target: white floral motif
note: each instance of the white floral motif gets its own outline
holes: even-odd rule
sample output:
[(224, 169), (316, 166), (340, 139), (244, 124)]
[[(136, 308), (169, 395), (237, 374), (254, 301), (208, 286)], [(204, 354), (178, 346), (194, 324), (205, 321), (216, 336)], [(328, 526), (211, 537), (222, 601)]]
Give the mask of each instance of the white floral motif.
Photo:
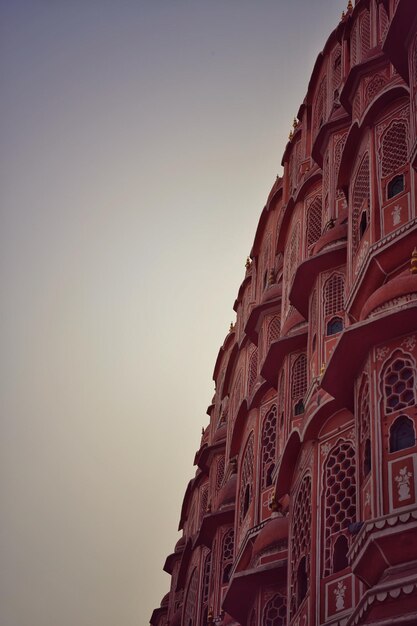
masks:
[(384, 359), (387, 355), (389, 351), (389, 349), (388, 347), (385, 347), (381, 348), (377, 348), (376, 355), (377, 360), (380, 361)]
[(397, 483), (398, 494), (399, 496), (399, 501), (407, 500), (411, 497), (410, 488), (410, 480), (412, 476), (412, 473), (408, 471), (407, 467), (402, 467), (399, 472), (399, 475), (395, 476), (395, 480)]
[(323, 457), (326, 457), (328, 454), (332, 446), (331, 445), (328, 441), (327, 443), (323, 444), (321, 448), (321, 453)]
[(336, 604), (336, 610), (339, 611), (344, 609), (345, 607), (345, 595), (347, 587), (346, 586), (343, 582), (344, 581), (339, 581), (336, 589), (334, 589), (335, 598)]
[(365, 506), (366, 506), (370, 505), (371, 502), (370, 493), (368, 490), (365, 494)]
[(400, 205), (396, 205), (391, 213), (392, 217), (392, 222), (393, 226), (395, 226), (401, 223), (401, 212), (402, 208)]
[(400, 345), (406, 349), (413, 350), (416, 344), (416, 336), (414, 335), (412, 335), (403, 340), (402, 344)]

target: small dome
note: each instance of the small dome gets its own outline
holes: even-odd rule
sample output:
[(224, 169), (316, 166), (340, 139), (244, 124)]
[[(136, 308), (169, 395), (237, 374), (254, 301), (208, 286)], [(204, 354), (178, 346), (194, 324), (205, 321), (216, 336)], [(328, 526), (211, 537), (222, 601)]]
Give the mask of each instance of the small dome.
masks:
[(288, 517), (278, 516), (271, 518), (268, 522), (262, 529), (258, 535), (254, 543), (252, 553), (254, 557), (259, 555), (269, 549), (273, 547), (282, 541), (288, 538), (289, 530)]
[(233, 474), (227, 482), (221, 489), (219, 493), (218, 508), (234, 503), (236, 497), (237, 479), (237, 475)]
[(399, 275), (377, 289), (367, 300), (361, 312), (360, 319), (365, 319), (376, 309), (391, 300), (399, 298), (408, 294), (413, 294), (417, 293), (417, 274), (411, 273), (409, 269), (407, 269)]

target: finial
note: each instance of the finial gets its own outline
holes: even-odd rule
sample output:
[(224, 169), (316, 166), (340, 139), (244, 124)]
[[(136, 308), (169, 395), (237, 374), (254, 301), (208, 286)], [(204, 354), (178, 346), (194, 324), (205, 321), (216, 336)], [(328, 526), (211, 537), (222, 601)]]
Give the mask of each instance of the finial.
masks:
[(237, 461), (236, 457), (235, 457), (230, 460), (231, 469), (233, 474), (237, 472)]
[(274, 493), (271, 497), (269, 504), (269, 507), (272, 512), (277, 512), (279, 508), (278, 504), (275, 497), (275, 495)]
[(201, 431), (202, 437), (204, 435), (205, 431), (204, 427), (202, 427), (202, 433)]
[(344, 20), (345, 18), (345, 13), (346, 12), (342, 11), (341, 20)]
[(293, 123), (293, 128), (296, 129), (298, 125), (297, 119), (294, 116)]
[(323, 376), (325, 369), (325, 363), (322, 363), (322, 365), (320, 371), (320, 376)]
[(288, 137), (290, 141), (293, 139), (293, 131), (291, 130), (289, 134), (289, 137)]
[(232, 321), (230, 324), (229, 331), (229, 333), (233, 332), (235, 328), (236, 327), (234, 325)]
[(411, 258), (411, 265), (410, 270), (412, 274), (417, 274), (417, 248), (415, 247), (412, 253)]
[(214, 622), (214, 618), (213, 609), (214, 608), (210, 607), (208, 614), (207, 624), (213, 624)]
[(351, 0), (348, 0), (347, 10), (349, 11), (349, 12), (353, 10), (353, 5)]
[(247, 270), (251, 267), (251, 262), (250, 257), (247, 257), (246, 261), (245, 266)]
[(268, 286), (272, 286), (275, 282), (275, 273), (273, 269), (271, 269), (269, 273), (268, 280)]

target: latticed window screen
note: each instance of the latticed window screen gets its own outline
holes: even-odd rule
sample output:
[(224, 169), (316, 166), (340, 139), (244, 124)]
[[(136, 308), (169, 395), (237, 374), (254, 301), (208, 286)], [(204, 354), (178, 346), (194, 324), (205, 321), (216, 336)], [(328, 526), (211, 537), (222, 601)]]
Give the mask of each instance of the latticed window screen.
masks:
[(325, 316), (334, 315), (344, 310), (344, 278), (342, 274), (334, 273), (326, 282), (324, 288), (324, 308)]
[(361, 464), (362, 465), (361, 470), (364, 477), (368, 474), (371, 468), (370, 447), (370, 416), (369, 393), (369, 384), (368, 375), (364, 373), (360, 384), (357, 404), (359, 416), (359, 440)]
[(253, 494), (253, 476), (254, 454), (254, 437), (253, 432), (249, 436), (242, 463), (241, 480), (239, 497), (240, 515), (240, 521), (242, 522), (245, 517), (251, 503)]
[(320, 238), (322, 230), (322, 204), (321, 197), (317, 196), (311, 203), (307, 212), (307, 243), (309, 247), (311, 246)]
[(266, 605), (264, 610), (263, 619), (263, 626), (285, 626), (286, 622), (286, 599), (283, 595), (276, 594)]
[(371, 33), (370, 14), (366, 9), (361, 17), (360, 22), (360, 31), (361, 53), (361, 61), (366, 56), (370, 49), (371, 41), (370, 37)]
[(234, 529), (229, 529), (224, 536), (223, 540), (222, 549), (222, 582), (227, 583), (229, 579), (231, 568), (233, 563), (234, 551)]
[(326, 84), (327, 76), (325, 75), (322, 79), (317, 94), (315, 102), (314, 113), (314, 133), (316, 134), (320, 129), (325, 120), (326, 113), (327, 93), (327, 88)]
[(411, 355), (407, 355), (398, 350), (393, 355), (390, 360), (386, 365), (382, 373), (383, 389), (385, 401), (385, 412), (389, 414), (404, 408), (415, 404), (415, 393), (416, 385), (414, 364)]
[(357, 250), (361, 236), (359, 227), (360, 225), (361, 213), (363, 209), (369, 212), (370, 186), (369, 156), (367, 152), (363, 158), (356, 176), (353, 188), (352, 201), (353, 205), (352, 222), (352, 232), (353, 252)]
[(292, 522), (291, 551), (291, 602), (290, 607), (292, 616), (298, 607), (298, 600), (299, 596), (297, 588), (297, 574), (301, 560), (306, 557), (308, 570), (308, 565), (311, 543), (311, 477), (308, 475), (303, 479), (296, 496), (291, 518)]
[(378, 8), (379, 26), (378, 32), (379, 34), (379, 42), (381, 43), (385, 37), (389, 25), (389, 21), (387, 13), (384, 5), (381, 1)]
[(351, 66), (353, 67), (358, 61), (358, 48), (357, 44), (358, 34), (358, 22), (356, 22), (353, 26), (351, 31), (350, 44), (350, 54)]
[(278, 404), (278, 413), (280, 421), (283, 420), (285, 405), (285, 399), (284, 395), (285, 387), (285, 383), (284, 370), (281, 370), (278, 387), (278, 394), (277, 398)]
[(291, 285), (295, 272), (298, 260), (300, 240), (300, 222), (298, 221), (293, 227), (289, 245), (287, 248), (285, 262), (285, 274), (286, 280), (284, 281), (285, 297), (285, 303), (284, 310), (286, 313), (290, 310), (289, 303), (289, 297), (288, 297)]
[(272, 470), (273, 472), (276, 456), (276, 443), (277, 421), (277, 408), (275, 404), (268, 412), (264, 420), (262, 431), (262, 453), (261, 457), (262, 469), (262, 488), (264, 489), (268, 487), (272, 484)]
[(293, 365), (292, 370), (291, 390), (291, 394), (293, 402), (293, 405), (297, 403), (297, 401), (303, 400), (307, 389), (307, 358), (305, 352), (296, 359)]
[(338, 46), (333, 55), (333, 78), (332, 82), (333, 86), (333, 90), (337, 90), (341, 83), (342, 67), (342, 61), (341, 48), (342, 47)]
[(405, 122), (401, 121), (394, 121), (384, 133), (381, 140), (381, 145), (382, 157), (381, 161), (382, 169), (382, 176), (385, 177), (395, 172), (406, 164), (408, 156), (407, 137), (407, 126)]
[(278, 315), (272, 318), (268, 325), (267, 336), (267, 347), (269, 347), (272, 342), (276, 340), (280, 337), (280, 329), (281, 323), (280, 316)]
[(209, 595), (210, 575), (211, 569), (211, 552), (208, 552), (205, 558), (203, 572), (202, 596), (203, 605), (207, 606), (208, 599)]
[(198, 586), (198, 578), (197, 571), (195, 568), (190, 579), (185, 606), (184, 615), (184, 626), (194, 626), (195, 620), (196, 605)]
[(208, 500), (208, 485), (202, 487), (201, 491), (200, 504), (200, 524), (201, 522), (203, 517), (206, 513), (207, 512)]
[(250, 355), (249, 364), (249, 369), (248, 388), (249, 394), (252, 393), (257, 378), (258, 372), (258, 350), (256, 347)]
[(222, 456), (218, 459), (216, 470), (216, 481), (215, 485), (216, 491), (217, 493), (219, 491), (223, 484), (225, 469), (225, 458), (226, 457)]
[(324, 552), (323, 575), (327, 576), (333, 573), (333, 552), (338, 535), (343, 532), (346, 536), (348, 526), (356, 521), (356, 489), (355, 466), (355, 451), (350, 442), (343, 442), (336, 445), (330, 452), (327, 458), (324, 469), (325, 483), (324, 501), (325, 505), (324, 518), (325, 522), (324, 539)]

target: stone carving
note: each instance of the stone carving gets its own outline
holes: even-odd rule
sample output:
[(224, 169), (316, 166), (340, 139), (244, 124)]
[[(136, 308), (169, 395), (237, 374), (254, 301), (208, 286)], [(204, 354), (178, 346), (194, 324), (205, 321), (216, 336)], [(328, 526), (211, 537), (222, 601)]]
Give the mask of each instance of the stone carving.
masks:
[(340, 611), (344, 609), (345, 607), (345, 596), (347, 587), (346, 586), (343, 581), (339, 581), (337, 587), (334, 591), (335, 597), (336, 611)]
[(411, 495), (410, 488), (410, 480), (412, 476), (412, 473), (408, 471), (407, 467), (400, 468), (399, 474), (395, 478), (396, 483), (397, 481), (397, 486), (399, 498), (400, 502), (410, 499)]

